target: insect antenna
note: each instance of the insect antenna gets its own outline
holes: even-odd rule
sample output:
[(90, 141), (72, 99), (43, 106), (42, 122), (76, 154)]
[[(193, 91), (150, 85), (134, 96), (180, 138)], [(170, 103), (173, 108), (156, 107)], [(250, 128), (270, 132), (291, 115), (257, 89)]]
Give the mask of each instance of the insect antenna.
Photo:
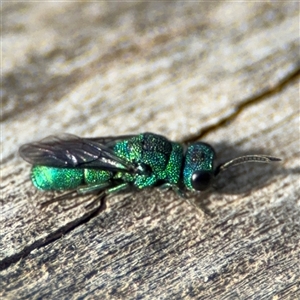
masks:
[(264, 155), (247, 155), (245, 156), (241, 156), (219, 165), (216, 169), (214, 173), (215, 177), (225, 170), (234, 166), (241, 164), (254, 162), (255, 163), (272, 163), (277, 161), (281, 161), (281, 159), (275, 157)]

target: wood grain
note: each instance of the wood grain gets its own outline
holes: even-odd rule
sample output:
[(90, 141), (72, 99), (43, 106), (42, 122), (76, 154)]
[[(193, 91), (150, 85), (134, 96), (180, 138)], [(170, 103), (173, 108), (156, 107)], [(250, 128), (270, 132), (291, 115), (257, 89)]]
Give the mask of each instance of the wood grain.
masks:
[[(0, 293), (1, 299), (149, 299), (300, 299), (300, 221), (300, 188), (299, 51), (299, 3), (203, 2), (172, 2), (87, 3), (79, 2), (2, 3), (3, 86), (1, 147), (2, 157), (1, 170)], [(44, 206), (60, 194), (37, 192), (30, 183), (30, 167), (17, 154), (19, 145), (53, 134), (68, 132), (81, 136), (101, 136), (137, 133), (146, 131), (157, 132), (177, 141), (190, 142), (201, 139), (213, 145), (221, 162), (240, 155), (259, 153), (282, 157), (282, 163), (269, 165), (248, 164), (225, 171), (210, 191), (182, 199), (171, 191), (162, 192), (154, 189), (111, 196), (106, 199), (106, 206), (100, 211), (87, 205), (95, 200), (94, 194), (81, 197), (71, 195)]]

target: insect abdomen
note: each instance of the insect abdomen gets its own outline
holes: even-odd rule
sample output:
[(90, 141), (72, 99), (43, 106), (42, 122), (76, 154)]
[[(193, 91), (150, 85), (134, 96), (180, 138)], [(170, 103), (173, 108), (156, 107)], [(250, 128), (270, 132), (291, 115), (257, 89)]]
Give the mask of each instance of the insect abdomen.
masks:
[(61, 168), (45, 166), (35, 166), (32, 168), (31, 177), (32, 181), (35, 187), (41, 190), (72, 190), (84, 185), (91, 185), (105, 182), (113, 176), (112, 172), (100, 170), (93, 169), (67, 168)]
[(31, 178), (33, 183), (36, 188), (43, 190), (65, 190), (74, 189), (84, 183), (84, 169), (59, 168), (46, 166), (33, 166), (31, 173)]
[(110, 180), (113, 176), (114, 175), (113, 172), (103, 170), (95, 169), (84, 169), (84, 181), (86, 185), (92, 185), (106, 182)]

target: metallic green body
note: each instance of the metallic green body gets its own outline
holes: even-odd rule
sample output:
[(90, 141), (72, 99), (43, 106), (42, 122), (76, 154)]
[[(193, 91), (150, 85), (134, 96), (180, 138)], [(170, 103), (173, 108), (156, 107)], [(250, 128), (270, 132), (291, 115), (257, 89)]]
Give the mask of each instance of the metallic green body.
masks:
[(91, 169), (82, 169), (60, 168), (44, 166), (32, 166), (31, 177), (33, 183), (35, 187), (41, 190), (69, 190), (78, 188), (79, 186), (88, 185), (92, 185), (96, 184), (103, 183), (112, 178), (113, 174), (111, 172), (107, 171)]
[(83, 183), (83, 170), (79, 169), (71, 169), (59, 168), (44, 166), (32, 166), (31, 177), (33, 183), (36, 188), (43, 190), (61, 190), (72, 189), (76, 188)]
[(214, 164), (215, 158), (215, 152), (211, 146), (202, 142), (197, 142), (190, 145), (185, 149), (181, 144), (171, 141), (160, 135), (149, 133), (145, 133), (137, 135), (110, 137), (82, 138), (68, 134), (47, 137), (41, 141), (25, 144), (20, 147), (19, 152), (22, 158), (33, 165), (31, 175), (32, 181), (35, 187), (42, 190), (72, 190), (76, 189), (78, 193), (101, 192), (103, 196), (133, 187), (140, 189), (153, 186), (170, 187), (180, 195), (184, 195), (184, 190), (197, 191), (203, 191), (208, 188), (219, 173), (229, 168), (243, 163), (254, 162), (268, 163), (281, 160), (277, 158), (264, 155), (251, 155), (238, 157), (220, 165), (215, 168)]
[(137, 172), (133, 173), (123, 172), (113, 172), (99, 169), (75, 168), (61, 168), (45, 166), (33, 166), (31, 174), (32, 181), (35, 187), (42, 190), (66, 190), (75, 189), (84, 186), (91, 186), (115, 180), (122, 182), (131, 184), (139, 189), (152, 186), (161, 182), (173, 185), (178, 185), (181, 177), (181, 169), (183, 161), (183, 148), (179, 143), (171, 142), (164, 137), (155, 134), (145, 133), (133, 137), (116, 143), (113, 150), (116, 155), (121, 158), (137, 165)]
[(128, 140), (125, 140), (116, 144), (114, 150), (117, 156), (128, 161), (135, 163), (140, 166), (140, 171), (133, 175), (128, 173), (119, 173), (115, 176), (121, 179), (125, 182), (133, 183), (134, 186), (140, 189), (147, 187), (152, 186), (161, 181), (174, 185), (178, 184), (180, 177), (181, 168), (183, 159), (183, 149), (180, 144), (172, 142), (161, 136), (147, 133), (138, 135)]
[(204, 171), (210, 171), (213, 175), (214, 167), (213, 163), (215, 158), (215, 153), (212, 147), (204, 143), (196, 143), (189, 146), (186, 153), (183, 171), (183, 178), (184, 184), (188, 190), (193, 190), (191, 180), (193, 173), (199, 171), (199, 170)]

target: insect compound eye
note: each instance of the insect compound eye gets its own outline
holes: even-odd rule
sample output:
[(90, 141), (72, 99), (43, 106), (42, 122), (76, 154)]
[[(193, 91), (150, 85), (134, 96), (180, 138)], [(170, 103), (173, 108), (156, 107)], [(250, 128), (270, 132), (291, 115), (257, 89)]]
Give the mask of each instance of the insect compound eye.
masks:
[(203, 191), (207, 189), (210, 185), (212, 181), (213, 177), (213, 176), (212, 172), (208, 171), (196, 171), (192, 174), (191, 181), (191, 186), (192, 186), (194, 190), (201, 191)]

